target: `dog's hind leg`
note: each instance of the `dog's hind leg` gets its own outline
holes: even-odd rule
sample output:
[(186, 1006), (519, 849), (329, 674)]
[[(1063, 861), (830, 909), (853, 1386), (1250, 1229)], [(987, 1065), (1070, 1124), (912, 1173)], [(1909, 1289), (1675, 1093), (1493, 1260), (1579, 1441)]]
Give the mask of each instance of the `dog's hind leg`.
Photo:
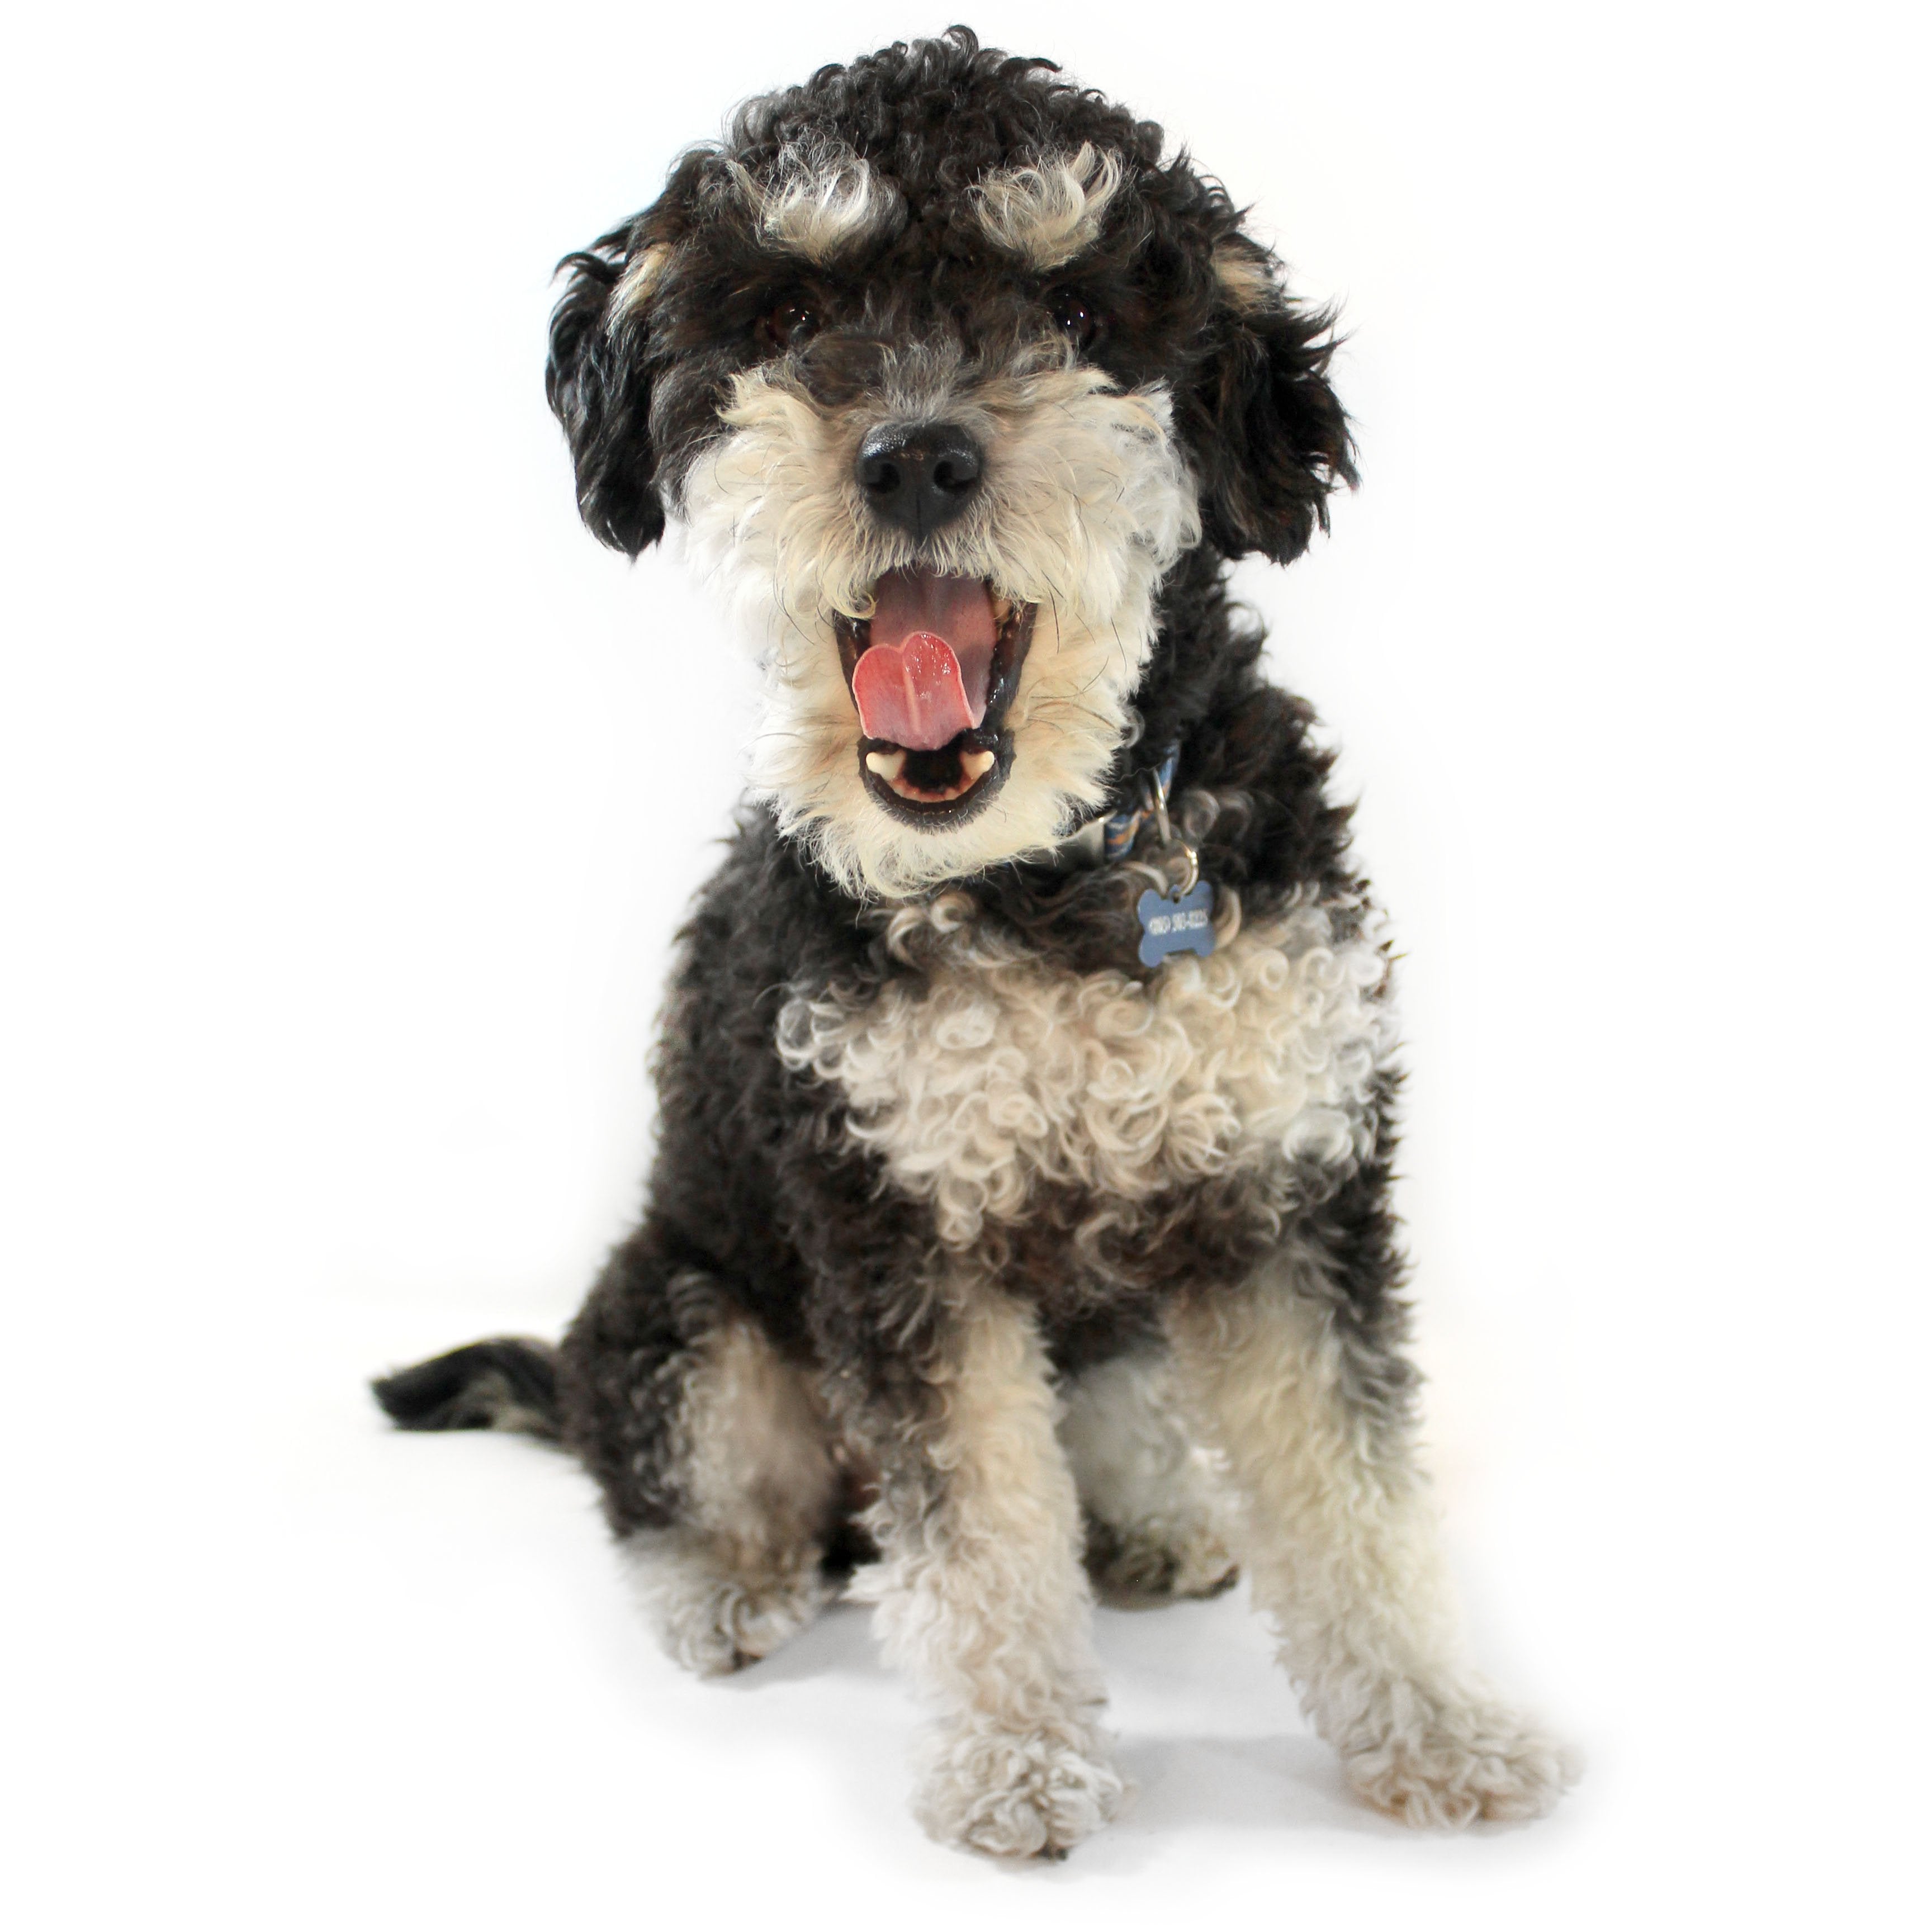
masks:
[(658, 1265), (648, 1228), (617, 1252), (559, 1352), (565, 1440), (601, 1480), (608, 1516), (647, 1614), (673, 1659), (701, 1675), (724, 1674), (769, 1654), (815, 1616), (832, 1592), (822, 1568), (840, 1496), (840, 1477), (813, 1371), (784, 1354), (711, 1275)]
[(883, 1560), (855, 1580), (854, 1594), (874, 1600), (886, 1654), (939, 1708), (914, 1810), (938, 1840), (1000, 1856), (1058, 1857), (1107, 1821), (1123, 1794), (1095, 1718), (1103, 1694), (1090, 1646), (1090, 1597), (1081, 1562), (1078, 1501), (1055, 1430), (1052, 1369), (1031, 1310), (988, 1286), (936, 1288), (933, 1331), (910, 1378), (907, 1351), (876, 1354), (836, 1382), (848, 1429), (879, 1468), (880, 1497), (867, 1517)]
[(1097, 1594), (1116, 1606), (1132, 1607), (1220, 1594), (1237, 1581), (1239, 1572), (1219, 1534), (1208, 1459), (1189, 1436), (1176, 1405), (1168, 1352), (1156, 1346), (1118, 1355), (1070, 1376), (1065, 1387), (1059, 1434), (1076, 1478), (1084, 1518), (1086, 1566)]
[(1237, 1504), (1234, 1545), (1312, 1724), (1340, 1752), (1352, 1785), (1372, 1804), (1411, 1825), (1462, 1826), (1478, 1818), (1524, 1819), (1548, 1810), (1576, 1772), (1570, 1754), (1524, 1719), (1461, 1662), (1454, 1607), (1426, 1486), (1412, 1462), (1406, 1369), (1382, 1336), (1351, 1325), (1320, 1255), (1291, 1250), (1245, 1287), (1190, 1298), (1169, 1311), (1178, 1383), (1204, 1436), (1222, 1452)]
[(822, 1566), (840, 1486), (821, 1408), (809, 1371), (782, 1358), (756, 1324), (741, 1318), (716, 1329), (685, 1367), (670, 1474), (679, 1492), (676, 1519), (665, 1527), (638, 1527), (622, 1540), (638, 1596), (669, 1654), (699, 1675), (724, 1674), (768, 1654), (815, 1617), (832, 1592)]

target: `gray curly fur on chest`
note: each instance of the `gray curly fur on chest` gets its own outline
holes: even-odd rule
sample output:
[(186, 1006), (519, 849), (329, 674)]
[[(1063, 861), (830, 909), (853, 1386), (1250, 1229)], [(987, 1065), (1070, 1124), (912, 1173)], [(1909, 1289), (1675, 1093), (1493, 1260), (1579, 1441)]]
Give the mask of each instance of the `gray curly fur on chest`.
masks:
[(1145, 980), (1122, 970), (1070, 972), (974, 915), (961, 894), (902, 914), (892, 940), (925, 968), (856, 992), (836, 986), (791, 990), (776, 1022), (776, 1049), (787, 1066), (835, 1088), (844, 1101), (844, 1136), (877, 1157), (894, 1188), (928, 1205), (939, 1241), (962, 1252), (1034, 1217), (1046, 1198), (1088, 1203), (1069, 1229), (1069, 1270), (1091, 1270), (1101, 1228), (1146, 1234), (1165, 1206), (1226, 1183), (1276, 1231), (1294, 1206), (1366, 1158), (1375, 1146), (1376, 1099), (1397, 1035), (1385, 949), (1359, 908), (1301, 902), (1244, 926), (1236, 898), (1225, 894), (1214, 953), (1175, 960)]

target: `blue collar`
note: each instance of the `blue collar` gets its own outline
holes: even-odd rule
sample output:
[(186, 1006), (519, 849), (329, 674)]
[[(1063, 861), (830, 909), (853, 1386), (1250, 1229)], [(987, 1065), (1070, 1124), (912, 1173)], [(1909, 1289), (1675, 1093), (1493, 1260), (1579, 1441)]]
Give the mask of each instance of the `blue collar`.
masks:
[[(1102, 820), (1102, 862), (1112, 864), (1128, 856), (1144, 822), (1156, 809), (1144, 782), (1141, 787), (1141, 802)], [(1163, 802), (1169, 796), (1178, 762), (1178, 746), (1171, 747), (1151, 776)]]

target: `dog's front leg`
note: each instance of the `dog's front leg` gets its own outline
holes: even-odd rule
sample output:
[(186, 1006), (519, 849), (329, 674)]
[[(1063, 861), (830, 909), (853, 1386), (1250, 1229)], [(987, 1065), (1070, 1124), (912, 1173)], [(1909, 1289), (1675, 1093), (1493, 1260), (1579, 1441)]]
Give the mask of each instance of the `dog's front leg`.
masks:
[(1415, 1467), (1405, 1408), (1385, 1400), (1388, 1364), (1350, 1340), (1319, 1280), (1318, 1258), (1290, 1253), (1242, 1288), (1177, 1304), (1168, 1318), (1180, 1383), (1202, 1436), (1220, 1452), (1238, 1502), (1236, 1555), (1251, 1578), (1256, 1606), (1272, 1620), (1311, 1722), (1341, 1754), (1352, 1785), (1372, 1804), (1411, 1825), (1464, 1825), (1478, 1818), (1523, 1819), (1549, 1810), (1576, 1769), (1569, 1754), (1520, 1715), (1461, 1662), (1454, 1606), (1426, 1484)]
[(1075, 1484), (1057, 1438), (1050, 1368), (1031, 1310), (989, 1286), (950, 1283), (939, 1292), (931, 1340), (910, 1382), (903, 1358), (879, 1364), (884, 1374), (844, 1377), (849, 1425), (879, 1466), (880, 1496), (868, 1519), (883, 1560), (860, 1579), (854, 1593), (874, 1601), (886, 1654), (939, 1708), (914, 1808), (921, 1822), (938, 1840), (1005, 1856), (1059, 1856), (1108, 1820), (1123, 1793), (1095, 1720), (1103, 1695), (1090, 1646), (1090, 1594), (1082, 1561), (1081, 1518)]

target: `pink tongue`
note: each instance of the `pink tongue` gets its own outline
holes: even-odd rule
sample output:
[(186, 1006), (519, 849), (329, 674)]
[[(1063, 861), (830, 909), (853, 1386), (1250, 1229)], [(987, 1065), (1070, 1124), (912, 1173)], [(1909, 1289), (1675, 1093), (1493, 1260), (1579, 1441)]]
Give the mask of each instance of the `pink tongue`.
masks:
[(910, 635), (898, 646), (873, 644), (860, 658), (852, 682), (864, 734), (909, 749), (936, 750), (977, 722), (967, 702), (958, 659), (943, 637), (920, 631)]
[(866, 736), (913, 750), (937, 750), (984, 718), (996, 632), (990, 601), (982, 581), (910, 572), (891, 573), (877, 587), (869, 647), (858, 660), (851, 685)]

